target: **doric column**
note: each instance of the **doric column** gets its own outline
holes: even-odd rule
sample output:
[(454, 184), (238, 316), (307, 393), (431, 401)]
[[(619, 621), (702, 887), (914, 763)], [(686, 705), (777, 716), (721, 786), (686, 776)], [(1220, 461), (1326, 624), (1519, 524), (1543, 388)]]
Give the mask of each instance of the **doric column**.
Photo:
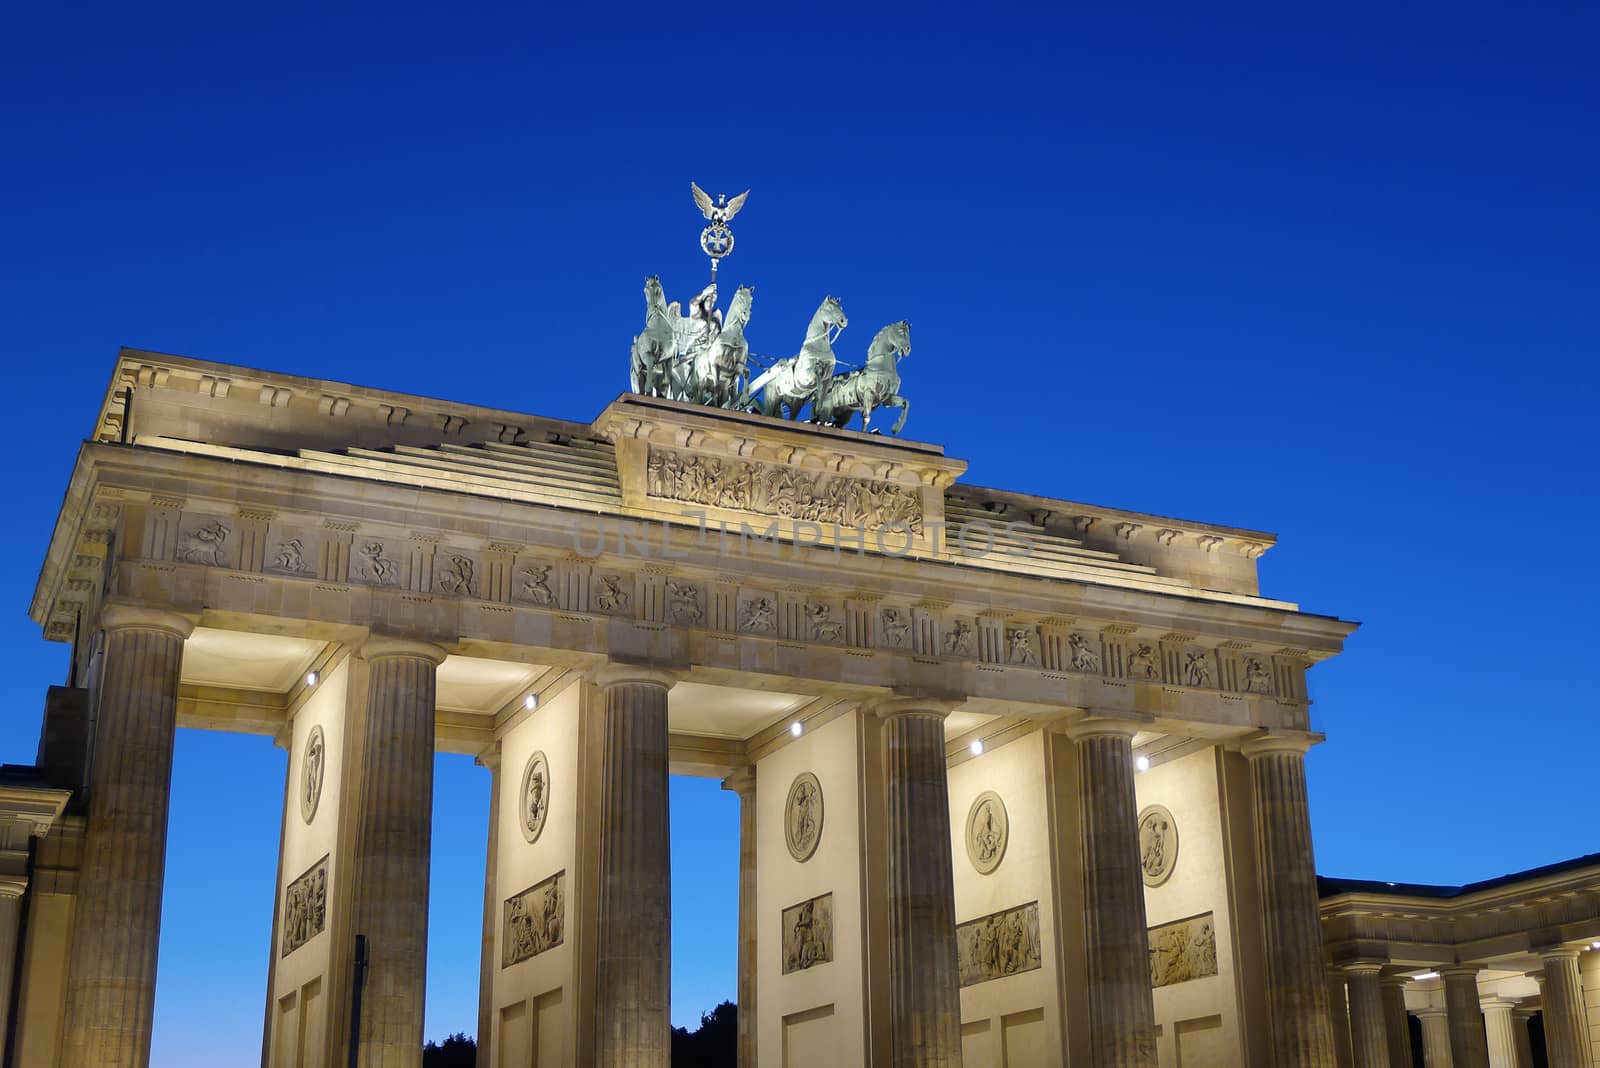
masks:
[(21, 908), (21, 898), (26, 889), (27, 881), (23, 876), (0, 877), (0, 1014), (0, 1050), (6, 1049), (9, 1043), (9, 1008), (11, 1000)]
[(103, 608), (101, 624), (106, 633), (105, 654), (89, 773), (88, 822), (73, 923), (63, 1036), (61, 1068), (125, 1068), (149, 1063), (177, 697), (183, 644), (194, 625), (174, 613), (114, 603)]
[(597, 924), (596, 1063), (601, 1068), (668, 1068), (670, 1061), (670, 986), (671, 882), (669, 836), (668, 692), (675, 678), (664, 671), (613, 663), (599, 670), (594, 680), (604, 693), (604, 717), (600, 825), (600, 888)]
[(1540, 950), (1539, 955), (1544, 966), (1543, 999), (1543, 1017), (1548, 1060), (1551, 1068), (1592, 1068), (1592, 1048), (1589, 1036), (1583, 992), (1578, 966), (1578, 949), (1559, 946)]
[(1517, 1068), (1535, 1068), (1529, 1026), (1532, 1017), (1541, 1010), (1535, 1008), (1520, 1007), (1513, 1010), (1514, 1036), (1517, 1052)]
[(1382, 993), (1378, 977), (1383, 963), (1376, 961), (1363, 961), (1344, 965), (1349, 993), (1349, 1012), (1351, 1023), (1353, 1057), (1355, 1068), (1390, 1068), (1387, 1028), (1384, 1017)]
[(477, 758), (477, 763), (489, 770), (491, 777), (489, 797), (484, 899), (480, 956), (480, 982), (476, 1061), (477, 1068), (492, 1068), (493, 984), (496, 963), (495, 940), (499, 908), (497, 877), (498, 836), (501, 800), (500, 795), (501, 743), (497, 740)]
[(1480, 1005), (1485, 1021), (1487, 1051), (1490, 1068), (1517, 1068), (1517, 1051), (1515, 1037), (1516, 1020), (1513, 1015), (1514, 1002), (1509, 999), (1498, 997), (1481, 999)]
[(1444, 985), (1452, 1063), (1453, 1068), (1488, 1068), (1487, 1043), (1483, 1015), (1481, 1011), (1476, 977), (1481, 966), (1473, 964), (1457, 964), (1438, 968)]
[(887, 821), (891, 1065), (896, 1068), (958, 1068), (961, 1064), (959, 985), (955, 924), (953, 869), (943, 722), (951, 707), (948, 703), (896, 698), (880, 702), (874, 709), (884, 720)]
[[(1091, 1068), (1153, 1068), (1156, 1064), (1153, 1005), (1143, 884), (1139, 862), (1138, 813), (1131, 742), (1139, 727), (1126, 722), (1091, 716), (1066, 729), (1077, 746), (1080, 818), (1082, 829), (1083, 900)], [(1320, 946), (1316, 966), (1321, 970)]]
[(1424, 1061), (1425, 1068), (1453, 1068), (1447, 1010), (1441, 1007), (1430, 1007), (1419, 1009), (1417, 1013), (1422, 1025)]
[(740, 877), (738, 927), (737, 1021), (737, 1068), (757, 1068), (756, 987), (757, 945), (757, 859), (756, 774), (753, 766), (745, 766), (722, 781), (723, 788), (735, 792), (740, 800)]
[(1327, 973), (1330, 1018), (1334, 1033), (1335, 1053), (1338, 1068), (1353, 1068), (1353, 1061), (1347, 987), (1343, 970), (1332, 966)]
[(365, 935), (368, 955), (359, 1029), (360, 1065), (387, 1068), (420, 1065), (425, 991), (435, 727), (436, 669), (447, 653), (435, 644), (395, 637), (370, 637), (358, 652), (369, 666), (351, 875), (352, 935)]
[(1336, 1063), (1327, 1000), (1327, 986), (1322, 977), (1322, 937), (1304, 770), (1304, 754), (1319, 735), (1266, 735), (1241, 747), (1251, 766), (1258, 881), (1265, 937), (1267, 1001), (1275, 1064), (1287, 1068), (1331, 1068)]
[(1390, 973), (1380, 976), (1386, 1030), (1391, 1068), (1409, 1068), (1412, 1064), (1412, 1047), (1408, 1013), (1404, 993), (1410, 981), (1407, 975)]

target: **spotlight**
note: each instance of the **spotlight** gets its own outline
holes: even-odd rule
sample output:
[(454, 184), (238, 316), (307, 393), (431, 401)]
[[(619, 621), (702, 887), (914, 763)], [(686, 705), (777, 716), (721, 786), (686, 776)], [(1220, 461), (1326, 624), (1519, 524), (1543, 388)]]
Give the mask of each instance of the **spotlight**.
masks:
[(1149, 770), (1150, 764), (1149, 758), (1145, 755), (1141, 754), (1135, 758), (1135, 767), (1138, 772), (1144, 772)]
[(319, 680), (318, 672), (312, 671), (307, 673), (305, 680), (307, 686), (312, 687), (316, 686)]
[(525, 709), (531, 710), (538, 707), (539, 699), (537, 694), (530, 693), (525, 696), (523, 704)]
[(791, 723), (789, 729), (791, 736), (797, 738), (801, 736), (804, 729), (801, 721), (796, 720)]
[(973, 756), (980, 756), (984, 751), (984, 745), (982, 739), (974, 739), (969, 746), (969, 750)]

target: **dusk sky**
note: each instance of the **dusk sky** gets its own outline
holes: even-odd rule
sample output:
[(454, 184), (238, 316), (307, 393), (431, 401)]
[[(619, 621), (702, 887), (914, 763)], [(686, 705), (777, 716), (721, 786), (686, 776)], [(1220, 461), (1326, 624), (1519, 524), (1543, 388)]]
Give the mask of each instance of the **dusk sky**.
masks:
[[(0, 759), (33, 762), (46, 685), (65, 681), (66, 646), (45, 643), (26, 611), (70, 469), (122, 344), (587, 422), (627, 386), (627, 343), (643, 324), (642, 278), (660, 273), (670, 298), (686, 301), (706, 281), (689, 181), (730, 194), (750, 188), (725, 283), (755, 285), (751, 346), (787, 356), (821, 298), (837, 294), (852, 321), (835, 348), (856, 362), (879, 325), (910, 318), (916, 351), (902, 366), (910, 438), (942, 444), (978, 484), (1275, 532), (1280, 543), (1260, 561), (1264, 594), (1363, 623), (1342, 656), (1312, 671), (1313, 724), (1329, 736), (1308, 758), (1317, 868), (1326, 875), (1441, 883), (1479, 879), (1600, 850), (1591, 829), (1600, 723), (1592, 686), (1597, 535), (1595, 405), (1600, 329), (1600, 10), (1591, 4), (1310, 11), (1304, 8), (916, 6), (913, 13), (811, 5), (781, 18), (767, 5), (255, 8), (11, 5), (0, 35), (0, 319), (4, 326), (11, 521), (0, 528), (0, 628), (10, 688)], [(258, 1065), (285, 757), (267, 738), (182, 731), (176, 751), (153, 1064)], [(734, 992), (738, 801), (708, 780), (673, 780), (674, 1021), (687, 1024)], [(426, 1035), (475, 1030), (488, 772), (451, 755), (438, 764)]]

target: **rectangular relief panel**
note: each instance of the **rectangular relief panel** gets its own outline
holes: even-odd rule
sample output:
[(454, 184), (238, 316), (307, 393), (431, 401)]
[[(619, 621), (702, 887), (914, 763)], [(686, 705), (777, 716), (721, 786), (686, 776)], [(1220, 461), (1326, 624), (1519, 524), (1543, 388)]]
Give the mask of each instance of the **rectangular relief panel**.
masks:
[(286, 890), (283, 913), (281, 956), (285, 957), (323, 931), (326, 924), (326, 903), (329, 856), (325, 855), (303, 874), (289, 884)]
[(832, 897), (831, 892), (784, 909), (782, 917), (783, 974), (788, 974), (833, 961)]
[(1152, 988), (1156, 988), (1217, 975), (1217, 955), (1215, 929), (1212, 913), (1208, 913), (1150, 928), (1148, 934), (1150, 968)]
[(1041, 968), (1041, 949), (1037, 900), (1029, 903), (963, 923), (957, 926), (960, 981), (962, 987)]
[(503, 968), (531, 958), (563, 943), (564, 934), (565, 874), (563, 870), (505, 901), (504, 910), (502, 961)]

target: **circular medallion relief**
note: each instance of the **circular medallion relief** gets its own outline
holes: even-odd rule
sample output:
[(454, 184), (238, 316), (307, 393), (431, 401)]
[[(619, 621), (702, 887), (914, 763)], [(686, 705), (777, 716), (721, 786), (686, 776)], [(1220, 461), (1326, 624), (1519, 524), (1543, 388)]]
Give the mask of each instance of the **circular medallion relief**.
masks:
[(1006, 809), (1000, 797), (992, 791), (985, 791), (975, 799), (970, 809), (966, 825), (966, 846), (969, 858), (976, 871), (986, 875), (996, 870), (1002, 861), (1009, 839), (1009, 823)]
[(309, 733), (302, 761), (300, 792), (300, 810), (304, 822), (310, 824), (314, 818), (320, 801), (325, 769), (325, 740), (322, 725), (314, 725)]
[(1154, 887), (1163, 884), (1170, 876), (1175, 866), (1178, 853), (1178, 833), (1175, 819), (1166, 807), (1152, 804), (1140, 813), (1138, 825), (1140, 860), (1143, 879), (1146, 886)]
[(545, 754), (541, 751), (537, 751), (529, 757), (521, 783), (520, 825), (525, 839), (530, 843), (536, 842), (542, 832), (550, 804), (550, 784), (548, 764)]
[(819, 781), (813, 773), (805, 772), (796, 777), (789, 791), (785, 811), (785, 835), (788, 848), (795, 860), (802, 862), (808, 860), (814, 853), (820, 840), (823, 822), (823, 797)]

